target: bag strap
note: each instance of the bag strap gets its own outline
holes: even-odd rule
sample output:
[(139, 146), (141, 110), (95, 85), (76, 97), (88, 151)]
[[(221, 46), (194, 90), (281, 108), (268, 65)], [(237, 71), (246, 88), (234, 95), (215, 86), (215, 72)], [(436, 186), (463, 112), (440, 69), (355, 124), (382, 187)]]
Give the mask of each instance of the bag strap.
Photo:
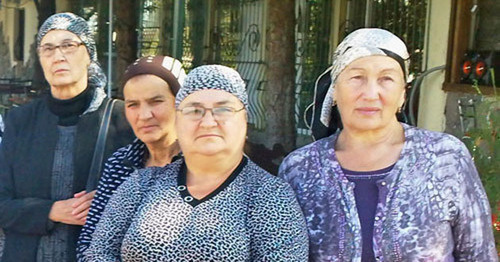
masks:
[(103, 116), (101, 122), (94, 152), (92, 162), (90, 167), (89, 174), (86, 187), (86, 191), (89, 192), (95, 190), (101, 174), (101, 169), (103, 161), (107, 135), (109, 127), (109, 124), (111, 117), (115, 101), (115, 99), (109, 99), (106, 104)]

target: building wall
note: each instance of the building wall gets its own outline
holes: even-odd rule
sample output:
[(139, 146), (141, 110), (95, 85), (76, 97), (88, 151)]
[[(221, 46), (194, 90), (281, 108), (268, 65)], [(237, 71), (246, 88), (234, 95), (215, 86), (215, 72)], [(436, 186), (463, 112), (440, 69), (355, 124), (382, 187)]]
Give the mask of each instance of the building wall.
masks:
[[(500, 12), (500, 1), (496, 0), (482, 0), (478, 2), (477, 22), (475, 41), (473, 49), (482, 50), (493, 50), (500, 51), (500, 16), (498, 15)], [(475, 114), (472, 107), (468, 106), (462, 106), (462, 111), (465, 116), (461, 122), (458, 108), (459, 108), (458, 100), (464, 105), (476, 105), (481, 98), (476, 94), (469, 94), (457, 92), (449, 92), (447, 97), (446, 108), (446, 127), (445, 132), (452, 134), (458, 137), (462, 137), (467, 130), (474, 127), (474, 118)]]
[[(426, 42), (426, 56), (424, 68), (429, 69), (446, 64), (448, 41), (448, 35), (450, 23), (451, 7), (451, 0), (429, 0), (428, 23)], [(425, 78), (421, 85), (419, 103), (418, 126), (424, 128), (435, 131), (444, 131), (446, 119), (445, 116), (446, 94), (442, 89), (445, 74), (444, 71), (441, 71), (432, 73)]]
[[(36, 6), (33, 1), (24, 1), (22, 5), (16, 5), (11, 3), (7, 3), (0, 9), (0, 22), (2, 22), (2, 27), (4, 39), (9, 51), (9, 58), (1, 61), (3, 68), (0, 73), (9, 71), (8, 77), (21, 77), (22, 73), (32, 54), (31, 47), (35, 40), (35, 36), (37, 32), (37, 24), (38, 26)], [(19, 9), (24, 9), (25, 13), (24, 43), (23, 50), (24, 54), (23, 61), (16, 61), (14, 55), (15, 35), (18, 28), (17, 19), (18, 19), (16, 14)], [(22, 70), (13, 70), (12, 67), (18, 67)]]

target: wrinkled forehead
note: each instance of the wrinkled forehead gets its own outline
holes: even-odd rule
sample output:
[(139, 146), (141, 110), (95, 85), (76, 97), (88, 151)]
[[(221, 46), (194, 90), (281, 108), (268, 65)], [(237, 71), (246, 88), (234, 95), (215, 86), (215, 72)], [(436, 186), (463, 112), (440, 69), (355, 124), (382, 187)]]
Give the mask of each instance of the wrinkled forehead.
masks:
[(184, 100), (180, 102), (180, 106), (185, 105), (195, 105), (208, 106), (210, 107), (219, 105), (220, 106), (235, 106), (240, 107), (244, 105), (236, 96), (231, 93), (224, 90), (214, 89), (205, 89), (203, 90), (199, 90), (192, 93), (187, 96)]
[(40, 41), (40, 45), (49, 44), (58, 44), (64, 41), (81, 41), (81, 39), (75, 34), (69, 31), (65, 30), (61, 30), (57, 29), (59, 30), (52, 30), (47, 33)]
[(392, 33), (386, 30), (375, 28), (363, 28), (355, 31), (349, 35), (340, 43), (335, 52), (335, 56), (343, 56), (351, 49), (363, 49), (371, 54), (384, 54), (388, 51), (397, 55), (405, 60), (409, 58), (409, 55), (405, 43), (398, 37)]

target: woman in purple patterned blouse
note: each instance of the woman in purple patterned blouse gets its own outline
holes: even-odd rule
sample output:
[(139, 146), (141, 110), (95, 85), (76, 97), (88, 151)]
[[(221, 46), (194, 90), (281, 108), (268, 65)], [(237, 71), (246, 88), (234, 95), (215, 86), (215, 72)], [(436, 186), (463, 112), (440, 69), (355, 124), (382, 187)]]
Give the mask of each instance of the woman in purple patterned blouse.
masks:
[(490, 207), (476, 169), (466, 147), (457, 139), (449, 135), (420, 129), (398, 122), (396, 115), (403, 105), (408, 74), (409, 57), (405, 44), (396, 35), (381, 29), (360, 29), (347, 36), (334, 53), (334, 61), (330, 71), (332, 84), (323, 98), (319, 97), (321, 92), (315, 92), (316, 100), (323, 99), (318, 120), (327, 129), (332, 123), (333, 107), (337, 107), (343, 128), (335, 133), (291, 153), (281, 165), (279, 175), (290, 183), (296, 194), (306, 218), (310, 239), (310, 261), (498, 261), (492, 230)]

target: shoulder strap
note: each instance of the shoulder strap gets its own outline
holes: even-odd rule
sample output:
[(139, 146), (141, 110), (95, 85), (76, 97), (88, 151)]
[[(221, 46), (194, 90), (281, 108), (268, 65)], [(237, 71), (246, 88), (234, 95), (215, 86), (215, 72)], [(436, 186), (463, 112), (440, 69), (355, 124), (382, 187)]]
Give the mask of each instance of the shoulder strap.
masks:
[(103, 161), (107, 135), (114, 104), (116, 100), (115, 99), (111, 99), (107, 101), (104, 112), (101, 122), (94, 152), (88, 178), (86, 187), (86, 191), (89, 192), (95, 190), (101, 174), (101, 169)]

